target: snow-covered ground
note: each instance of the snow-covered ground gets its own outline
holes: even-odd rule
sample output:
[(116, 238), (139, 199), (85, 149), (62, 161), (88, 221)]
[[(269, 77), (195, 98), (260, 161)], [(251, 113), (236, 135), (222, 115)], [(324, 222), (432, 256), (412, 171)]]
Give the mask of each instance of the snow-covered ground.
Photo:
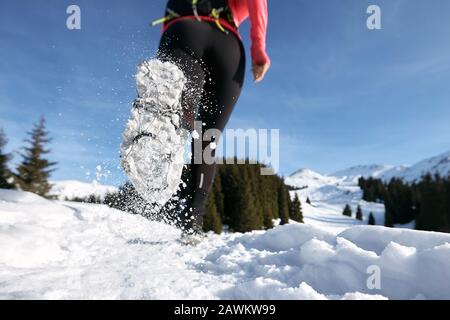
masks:
[[(288, 224), (271, 230), (240, 234), (209, 235), (199, 246), (187, 247), (177, 242), (179, 231), (173, 227), (111, 209), (105, 206), (59, 201), (49, 201), (30, 193), (0, 190), (0, 299), (80, 299), (323, 299), (450, 299), (450, 234), (445, 234), (379, 227), (355, 226), (349, 221), (341, 224), (338, 220), (320, 224)], [(377, 273), (378, 269), (380, 278), (379, 289), (368, 289), (367, 283), (371, 284)], [(314, 222), (312, 215), (306, 222)], [(339, 228), (328, 227), (337, 224)]]
[(50, 194), (54, 196), (60, 200), (72, 200), (78, 198), (84, 199), (92, 195), (99, 198), (103, 200), (106, 194), (115, 192), (119, 189), (113, 186), (100, 184), (96, 181), (89, 183), (82, 182), (73, 180), (63, 180), (61, 181), (52, 181), (52, 188)]

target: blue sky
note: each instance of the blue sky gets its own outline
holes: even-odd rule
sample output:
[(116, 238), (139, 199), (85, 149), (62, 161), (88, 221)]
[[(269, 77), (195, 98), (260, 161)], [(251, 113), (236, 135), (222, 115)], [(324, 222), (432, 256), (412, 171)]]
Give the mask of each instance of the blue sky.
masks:
[[(272, 68), (263, 83), (254, 85), (248, 72), (243, 93), (229, 124), (229, 128), (281, 128), (280, 153), (281, 173), (288, 174), (301, 167), (308, 167), (326, 174), (356, 164), (386, 163), (391, 164), (407, 164), (450, 150), (450, 18), (450, 2), (446, 0), (351, 0), (341, 1), (319, 0), (273, 0), (269, 2), (270, 22), (268, 37), (268, 51), (272, 61)], [(60, 162), (53, 179), (76, 179), (89, 181), (95, 178), (96, 167), (100, 165), (102, 182), (117, 184), (125, 179), (118, 166), (118, 153), (120, 138), (135, 92), (133, 75), (138, 62), (154, 55), (161, 29), (148, 27), (150, 21), (161, 16), (165, 0), (87, 0), (73, 1), (51, 0), (17, 0), (2, 3), (0, 13), (0, 126), (4, 128), (10, 141), (9, 150), (19, 150), (26, 133), (41, 115), (45, 115), (53, 138), (51, 159)], [(66, 27), (66, 7), (71, 4), (80, 5), (82, 12), (82, 30), (69, 32)], [(366, 10), (369, 4), (378, 4), (382, 10), (382, 30), (371, 31), (366, 28)], [(248, 49), (248, 24), (243, 24), (242, 33)]]

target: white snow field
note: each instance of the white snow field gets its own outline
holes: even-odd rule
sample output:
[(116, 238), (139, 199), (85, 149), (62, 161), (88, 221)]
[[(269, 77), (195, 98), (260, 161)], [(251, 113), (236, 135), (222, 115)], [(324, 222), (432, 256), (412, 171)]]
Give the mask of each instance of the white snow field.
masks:
[[(387, 299), (450, 299), (450, 235), (446, 234), (380, 227), (357, 226), (333, 228), (324, 223), (320, 226), (293, 223), (270, 230), (241, 234), (210, 235), (198, 246), (184, 246), (177, 242), (179, 231), (173, 227), (98, 205), (46, 200), (36, 195), (24, 192), (0, 190), (0, 299)], [(379, 268), (379, 289), (368, 286), (374, 268)], [(310, 216), (306, 222), (312, 222), (314, 218)]]
[(99, 183), (95, 180), (90, 183), (82, 182), (74, 180), (63, 180), (59, 181), (51, 181), (52, 186), (50, 194), (54, 196), (60, 200), (73, 200), (77, 198), (83, 199), (93, 195), (103, 200), (108, 193), (113, 193), (118, 191), (118, 187), (107, 185), (103, 185)]
[[(358, 178), (353, 178), (349, 179), (335, 176), (325, 176), (308, 169), (303, 169), (284, 179), (287, 184), (301, 189), (297, 191), (291, 192), (291, 196), (297, 193), (301, 201), (305, 223), (337, 233), (356, 225), (367, 225), (370, 212), (372, 212), (378, 225), (384, 225), (384, 205), (379, 203), (372, 203), (362, 200), (362, 192), (357, 183)], [(354, 218), (347, 217), (342, 215), (343, 210), (346, 204), (351, 205), (354, 216), (358, 205), (360, 205), (363, 211), (363, 221), (359, 221)], [(311, 204), (305, 202), (309, 197)]]

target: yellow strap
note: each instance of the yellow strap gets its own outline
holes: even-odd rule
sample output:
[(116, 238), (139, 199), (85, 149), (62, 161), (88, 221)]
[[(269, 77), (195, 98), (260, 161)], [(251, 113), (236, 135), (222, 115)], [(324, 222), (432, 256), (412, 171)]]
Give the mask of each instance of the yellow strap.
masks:
[(194, 15), (198, 21), (201, 21), (201, 19), (198, 13), (197, 6), (198, 0), (192, 0), (192, 7)]
[(212, 16), (215, 20), (215, 23), (218, 28), (223, 32), (227, 34), (228, 33), (226, 29), (224, 28), (220, 22), (220, 10), (213, 8), (211, 12), (211, 18)]
[[(220, 22), (220, 12), (223, 11), (223, 8), (219, 9), (213, 8), (211, 12), (210, 16), (215, 19), (215, 23), (218, 28), (223, 32), (227, 34), (228, 34), (228, 31), (224, 28)], [(176, 17), (179, 17), (179, 14), (178, 14), (172, 10), (170, 10), (168, 15), (162, 18), (155, 20), (150, 25), (155, 26), (159, 24), (164, 23)], [(201, 20), (197, 12), (196, 7), (198, 0), (193, 0), (192, 2), (193, 10), (194, 8), (194, 13), (198, 20)]]
[(162, 18), (156, 20), (151, 23), (152, 26), (155, 26), (159, 24), (163, 23), (172, 19), (176, 17), (179, 17), (180, 15), (174, 11), (170, 9), (168, 9), (169, 14), (166, 16)]
[(218, 19), (220, 17), (220, 13), (217, 9), (213, 8), (211, 12), (211, 16), (216, 19)]
[(155, 20), (151, 23), (152, 26), (156, 26), (157, 25), (165, 22), (169, 20), (170, 20), (170, 16), (165, 16), (165, 17)]
[(215, 22), (217, 26), (222, 32), (227, 33), (227, 32), (221, 24), (219, 20), (217, 19), (216, 18)]

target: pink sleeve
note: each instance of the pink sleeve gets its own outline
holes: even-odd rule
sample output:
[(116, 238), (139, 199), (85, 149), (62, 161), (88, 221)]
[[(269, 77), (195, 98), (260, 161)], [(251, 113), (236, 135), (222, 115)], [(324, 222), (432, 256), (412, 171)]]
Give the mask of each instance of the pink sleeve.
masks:
[(250, 28), (250, 34), (252, 42), (251, 48), (251, 52), (252, 62), (255, 64), (261, 64), (270, 63), (270, 60), (266, 52), (266, 37), (268, 21), (268, 13), (267, 0), (247, 0), (251, 27)]

